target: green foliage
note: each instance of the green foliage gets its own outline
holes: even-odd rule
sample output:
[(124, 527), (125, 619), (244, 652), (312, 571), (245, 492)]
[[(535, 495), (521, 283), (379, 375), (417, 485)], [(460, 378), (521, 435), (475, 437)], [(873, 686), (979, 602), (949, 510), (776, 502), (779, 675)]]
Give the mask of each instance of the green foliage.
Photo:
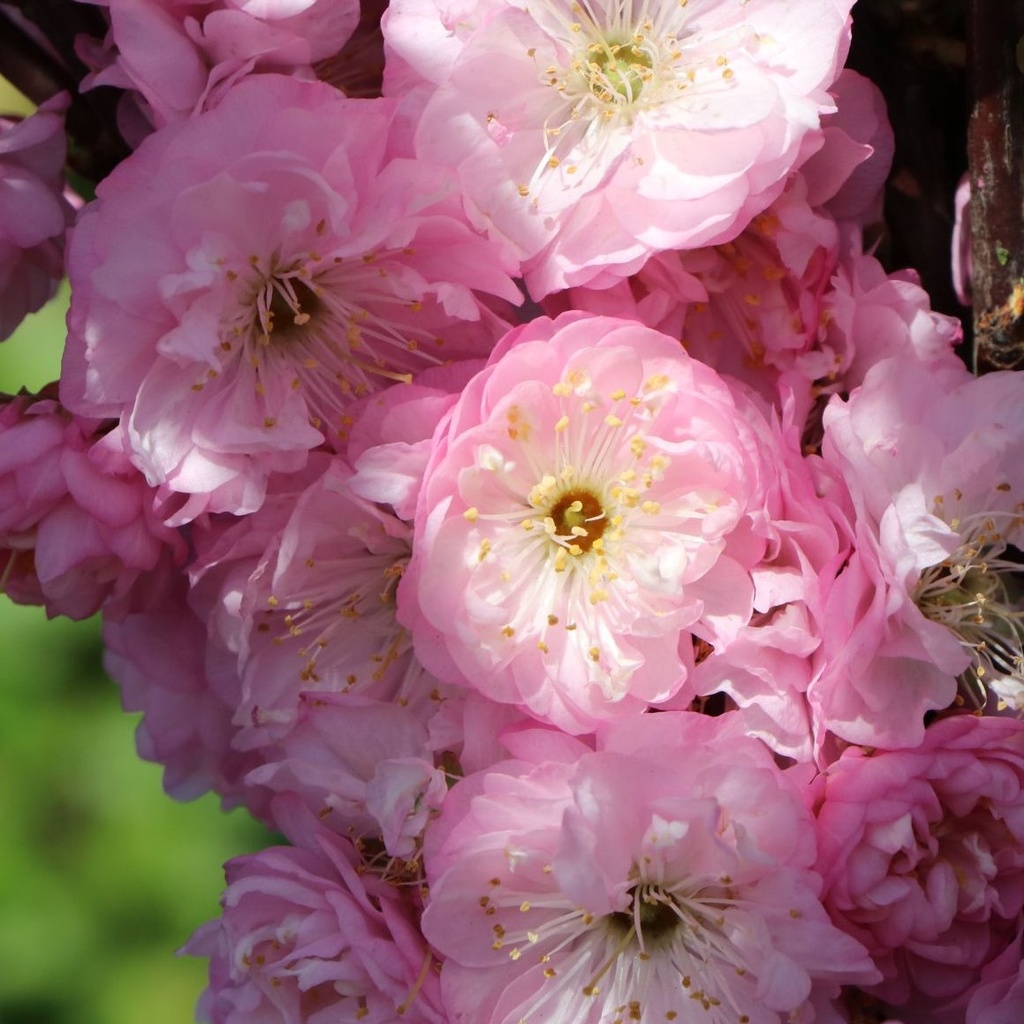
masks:
[(200, 923), (216, 915), (224, 859), (265, 844), (265, 832), (241, 814), (222, 815), (213, 796), (187, 806), (174, 804), (161, 792), (159, 767), (140, 762), (133, 749), (133, 721), (120, 710), (116, 689), (102, 673), (98, 622), (47, 621), (39, 609), (19, 607), (0, 601), (0, 629), (5, 651), (0, 674), (0, 964), (0, 1020), (7, 1024), (181, 1024), (192, 1019), (193, 1004), (204, 983), (205, 963), (172, 955)]

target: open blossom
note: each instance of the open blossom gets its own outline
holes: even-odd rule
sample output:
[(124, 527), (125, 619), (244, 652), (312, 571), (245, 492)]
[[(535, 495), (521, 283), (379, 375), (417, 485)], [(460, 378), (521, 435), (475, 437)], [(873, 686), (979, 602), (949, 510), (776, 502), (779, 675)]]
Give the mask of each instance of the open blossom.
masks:
[(111, 25), (105, 40), (79, 40), (79, 50), (94, 69), (82, 87), (110, 86), (131, 91), (142, 119), (122, 106), (122, 128), (143, 119), (149, 124), (135, 124), (129, 135), (143, 135), (151, 127), (160, 127), (213, 106), (234, 83), (251, 72), (281, 72), (313, 77), (312, 64), (337, 53), (355, 30), (359, 17), (359, 0), (200, 0), (87, 0), (105, 8)]
[(633, 322), (569, 313), (555, 322), (541, 318), (509, 334), (483, 371), (472, 379), (439, 429), (417, 510), (413, 557), (398, 593), (399, 618), (410, 625), (417, 654), (440, 678), (474, 687), (492, 699), (516, 704), (568, 731), (585, 732), (608, 716), (637, 713), (679, 690), (692, 659), (692, 631), (714, 645), (725, 645), (750, 618), (755, 589), (749, 573), (766, 546), (765, 487), (774, 468), (770, 436), (760, 414), (711, 370), (687, 356), (674, 340)]
[[(817, 813), (820, 849), (819, 866), (825, 881), (823, 900), (834, 921), (867, 946), (885, 979), (869, 990), (893, 1006), (895, 1014), (910, 1024), (963, 1021), (963, 1004), (996, 1001), (999, 986), (985, 994), (986, 981), (1014, 975), (1013, 963), (1020, 960), (1020, 923), (1024, 895), (1024, 722), (960, 714), (932, 723), (917, 749), (872, 753), (850, 747), (827, 771)], [(968, 1013), (967, 1020), (985, 1020), (984, 1016)]]
[(7, 338), (27, 314), (37, 311), (52, 297), (63, 274), (64, 235), (71, 219), (71, 208), (63, 197), (63, 169), (66, 152), (63, 115), (68, 103), (67, 94), (61, 94), (44, 103), (35, 113), (19, 122), (0, 117), (0, 340)]
[(245, 518), (212, 551), (200, 550), (193, 574), (200, 606), (217, 610), (207, 621), (236, 652), (243, 683), (235, 716), (237, 746), (246, 750), (283, 740), (297, 720), (302, 692), (350, 693), (376, 701), (397, 702), (427, 720), (441, 699), (436, 684), (415, 658), (408, 632), (396, 621), (394, 596), (410, 552), (408, 526), (352, 494), (347, 487), (352, 471), (339, 459), (333, 459), (322, 476), (300, 495), (278, 529), (279, 509), (272, 508)]
[(870, 980), (875, 973), (864, 949), (831, 924), (818, 899), (813, 830), (797, 784), (779, 770), (762, 744), (743, 734), (734, 716), (715, 719), (686, 712), (667, 712), (613, 724), (596, 751), (566, 762), (509, 762), (465, 779), (450, 793), (425, 858), (430, 890), (422, 926), (427, 939), (447, 957), (440, 974), (444, 1003), (453, 1024), (543, 1024), (565, 1021), (591, 1024), (622, 1019), (648, 1024), (699, 1019), (711, 1024), (780, 1024), (784, 1021), (840, 1022), (828, 1004), (843, 984)]
[(732, 238), (779, 194), (787, 173), (817, 147), (821, 115), (835, 108), (828, 92), (849, 41), (849, 0), (827, 0), (816, 5), (812, 18), (801, 3), (740, 3), (733, 0), (695, 0), (686, 4), (615, 0), (584, 3), (544, 0), (527, 5), (501, 0), (454, 4), (443, 0), (410, 0), (392, 7), (384, 24), (390, 63), (384, 91), (397, 94), (420, 82), (428, 95), (416, 135), (416, 148), (424, 157), (456, 167), (473, 222), (515, 242), (524, 256), (526, 281), (536, 299), (561, 287), (629, 275), (654, 251), (714, 244)]
[(358, 1024), (445, 1024), (437, 1008), (437, 980), (431, 968), (432, 958), (416, 926), (412, 891), (397, 889), (364, 872), (352, 843), (315, 823), (302, 808), (285, 802), (276, 814), (296, 846), (268, 848), (225, 865), (228, 887), (222, 898), (223, 917), (198, 930), (184, 951), (210, 957), (210, 984), (199, 1003), (199, 1019), (209, 1024), (251, 1024), (264, 1021), (285, 1024)]
[(434, 170), (405, 160), (387, 161), (386, 148), (394, 105), (386, 100), (349, 100), (327, 85), (262, 74), (237, 85), (215, 110), (152, 135), (102, 183), (77, 227), (69, 258), (73, 295), (61, 395), (72, 409), (125, 418), (132, 457), (153, 483), (194, 497), (179, 520), (207, 511), (251, 512), (261, 503), (268, 473), (298, 469), (317, 445), (342, 446), (348, 427), (347, 409), (357, 397), (451, 358), (486, 354), (504, 325), (474, 296), (474, 287), (518, 299), (501, 253), (452, 215), (454, 201)]
[(924, 735), (924, 712), (948, 707), (956, 696), (959, 675), (963, 698), (976, 708), (985, 706), (988, 686), (1016, 711), (1024, 709), (1024, 638), (1011, 575), (1019, 568), (1006, 549), (1021, 544), (1024, 525), (1023, 380), (1010, 372), (974, 378), (964, 369), (948, 374), (890, 359), (876, 365), (846, 403), (833, 399), (826, 410), (823, 456), (845, 481), (856, 512), (854, 552), (830, 593), (826, 611), (830, 627), (823, 636), (830, 662), (811, 693), (820, 725), (852, 742), (882, 746), (914, 746)]

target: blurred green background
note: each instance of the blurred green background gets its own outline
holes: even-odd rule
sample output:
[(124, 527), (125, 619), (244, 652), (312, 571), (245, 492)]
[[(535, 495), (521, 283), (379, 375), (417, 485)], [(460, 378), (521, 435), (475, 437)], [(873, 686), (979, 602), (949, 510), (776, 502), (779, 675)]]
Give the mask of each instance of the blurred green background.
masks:
[[(239, 811), (224, 816), (212, 795), (187, 805), (173, 803), (162, 791), (160, 768), (136, 758), (133, 735), (137, 717), (121, 712), (117, 688), (103, 673), (98, 619), (79, 623), (47, 619), (41, 609), (18, 607), (0, 596), (0, 1024), (188, 1024), (206, 977), (206, 962), (174, 954), (198, 925), (217, 915), (225, 859), (267, 844), (267, 832)], [(15, 336), (0, 345), (0, 391), (14, 393), (23, 385), (35, 390), (58, 375), (67, 300), (67, 287), (49, 306), (26, 321)], [(28, 105), (0, 81), (0, 113), (28, 112)]]

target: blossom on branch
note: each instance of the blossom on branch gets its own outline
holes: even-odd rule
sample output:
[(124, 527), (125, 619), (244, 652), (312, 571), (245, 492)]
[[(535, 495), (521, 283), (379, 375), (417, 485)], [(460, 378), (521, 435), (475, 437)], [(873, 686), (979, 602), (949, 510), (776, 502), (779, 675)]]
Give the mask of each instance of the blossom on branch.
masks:
[(392, 6), (384, 23), (390, 63), (385, 79), (385, 94), (414, 90), (423, 108), (414, 142), (421, 157), (456, 169), (470, 219), (496, 237), (513, 240), (525, 260), (525, 279), (535, 299), (563, 287), (617, 279), (635, 271), (652, 252), (727, 242), (779, 195), (787, 174), (820, 145), (820, 117), (835, 108), (828, 91), (849, 45), (849, 0), (816, 3), (813, 19), (798, 2), (740, 3), (735, 0), (690, 0), (684, 3), (653, 3), (646, 0), (543, 0), (528, 5), (506, 0), (449, 3), (445, 0), (406, 0)]
[(541, 318), (509, 334), (485, 369), (472, 379), (439, 429), (421, 493), (410, 564), (398, 594), (399, 617), (410, 625), (417, 654), (442, 680), (467, 684), (493, 699), (516, 704), (570, 732), (586, 732), (608, 716), (639, 713), (650, 703), (665, 701), (682, 686), (693, 657), (691, 631), (713, 645), (726, 644), (751, 616), (755, 588), (749, 572), (767, 547), (766, 487), (775, 467), (767, 425), (756, 408), (668, 337), (629, 321), (572, 313), (552, 322)]
[(78, 411), (124, 418), (132, 457), (153, 483), (194, 497), (177, 518), (184, 522), (205, 510), (245, 513), (260, 507), (269, 473), (300, 469), (309, 450), (325, 443), (338, 450), (347, 435), (349, 407), (358, 397), (455, 357), (486, 354), (505, 324), (474, 295), (475, 288), (518, 301), (505, 256), (455, 217), (454, 199), (436, 170), (387, 157), (388, 137), (394, 106), (386, 100), (349, 100), (328, 86), (263, 74), (239, 84), (215, 110), (154, 134), (104, 182), (76, 228), (69, 258), (73, 295), (61, 388), (65, 403)]
[(606, 730), (597, 751), (569, 762), (509, 762), (461, 781), (446, 803), (425, 859), (430, 889), (422, 929), (446, 958), (440, 978), (451, 1024), (514, 1024), (518, 1022), (705, 1021), (709, 1024), (779, 1024), (793, 1021), (840, 1024), (830, 1004), (841, 986), (878, 977), (864, 949), (830, 922), (819, 900), (820, 878), (814, 871), (814, 836), (798, 782), (779, 770), (762, 744), (744, 735), (735, 716), (719, 718), (672, 712), (616, 723)]

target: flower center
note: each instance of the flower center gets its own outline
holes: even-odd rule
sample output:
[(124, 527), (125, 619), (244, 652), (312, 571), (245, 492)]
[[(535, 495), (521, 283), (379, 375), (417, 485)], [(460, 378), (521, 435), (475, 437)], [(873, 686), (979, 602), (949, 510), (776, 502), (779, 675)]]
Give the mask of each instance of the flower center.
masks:
[(628, 891), (632, 901), (630, 910), (615, 912), (607, 916), (606, 923), (615, 934), (621, 936), (636, 935), (643, 947), (648, 948), (663, 944), (674, 934), (681, 924), (680, 910), (672, 897), (655, 886), (640, 884)]
[[(1024, 614), (1009, 592), (1013, 575), (1021, 571), (1019, 563), (1003, 557), (1007, 547), (1006, 533), (1020, 525), (1020, 516), (1015, 513), (989, 513), (985, 512), (951, 520), (950, 525), (961, 533), (961, 545), (949, 558), (923, 571), (913, 594), (915, 602), (925, 617), (952, 630), (973, 656), (972, 665), (960, 676), (961, 698), (977, 708), (985, 707), (990, 687), (1002, 697), (1007, 684), (1024, 698)], [(1008, 520), (1003, 528), (998, 525), (997, 519)], [(1002, 682), (993, 687), (994, 678)]]
[[(258, 319), (263, 331), (263, 337), (269, 342), (272, 335), (275, 340), (288, 340), (297, 337), (322, 305), (316, 293), (307, 283), (296, 277), (272, 277), (258, 301)], [(269, 292), (273, 292), (268, 303), (264, 295)]]
[(589, 490), (581, 488), (574, 488), (561, 495), (551, 507), (547, 517), (554, 525), (553, 536), (567, 539), (571, 547), (578, 547), (581, 554), (590, 551), (596, 541), (604, 534), (608, 521), (603, 506), (597, 497)]
[(315, 688), (326, 686), (343, 692), (381, 682), (393, 664), (409, 650), (408, 636), (394, 619), (394, 595), (408, 559), (391, 550), (377, 554), (369, 551), (348, 553), (347, 557), (311, 556), (305, 561), (301, 584), (270, 595), (259, 630), (273, 633), (275, 646), (294, 641), (300, 660), (298, 677), (305, 686)]
[(635, 42), (621, 43), (611, 43), (601, 40), (587, 47), (584, 57), (587, 83), (591, 92), (598, 100), (608, 103), (631, 102), (639, 98), (645, 83), (652, 78), (653, 57)]
[[(443, 362), (440, 352), (445, 340), (436, 332), (434, 308), (424, 311), (424, 300), (397, 294), (393, 281), (401, 278), (401, 260), (411, 250), (368, 252), (359, 257), (327, 257), (310, 250), (286, 260), (276, 255), (267, 260), (252, 254), (244, 267), (225, 265), (224, 274), (235, 291), (236, 303), (220, 325), (220, 355), (225, 366), (241, 357), (267, 414), (262, 426), (276, 427), (276, 408), (269, 408), (265, 395), (282, 393), (281, 381), (302, 395), (313, 426), (324, 431), (330, 441), (347, 438), (349, 406), (353, 400), (397, 381), (409, 381), (416, 370)], [(219, 373), (209, 369), (192, 387), (201, 391)]]

